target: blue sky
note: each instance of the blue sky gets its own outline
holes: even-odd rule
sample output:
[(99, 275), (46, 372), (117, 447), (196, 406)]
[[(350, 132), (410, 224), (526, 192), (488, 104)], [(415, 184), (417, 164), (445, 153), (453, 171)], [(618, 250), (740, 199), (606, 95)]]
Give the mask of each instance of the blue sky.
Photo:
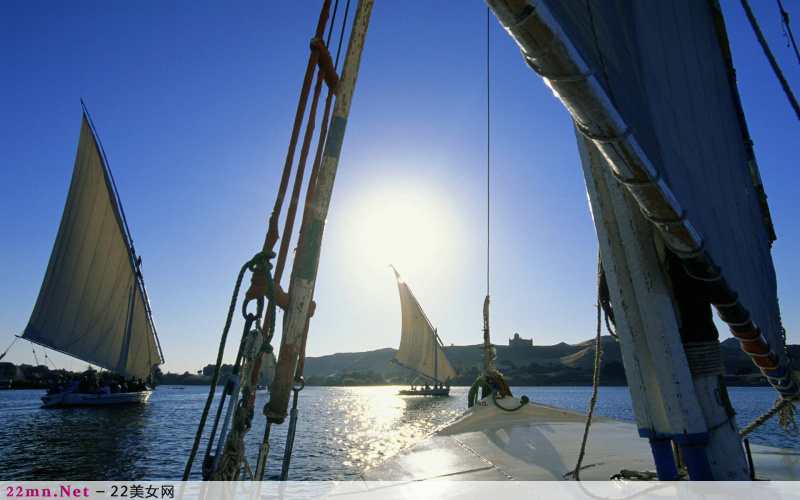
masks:
[[(0, 350), (5, 350), (24, 329), (35, 302), (60, 220), (74, 162), (81, 117), (80, 97), (86, 102), (111, 165), (143, 269), (166, 360), (164, 371), (194, 371), (214, 361), (237, 271), (261, 247), (279, 181), (320, 2), (32, 2), (0, 2), (0, 184)], [(480, 2), (378, 2), (374, 8), (346, 134), (323, 243), (308, 350), (308, 356), (398, 347), (401, 309), (390, 263), (405, 278), (446, 344), (476, 344), (482, 341), (482, 305), (486, 290), (486, 6)], [(493, 341), (503, 344), (516, 333), (539, 344), (574, 343), (594, 337), (597, 244), (570, 118), (563, 106), (523, 62), (517, 46), (491, 17), (491, 321)], [(736, 0), (722, 1), (744, 106), (779, 239), (773, 246), (784, 325), (791, 343), (800, 343), (799, 230), (796, 219), (800, 123), (789, 106)], [(800, 65), (783, 36), (776, 2), (753, 1), (754, 10), (793, 89), (800, 93)], [(18, 340), (4, 361), (34, 363), (30, 343)], [(47, 352), (55, 366), (78, 370), (86, 364)], [(789, 15), (800, 19), (800, 1), (783, 0)], [(237, 317), (229, 345), (234, 346), (242, 325)], [(44, 349), (35, 347), (40, 364), (44, 359)]]

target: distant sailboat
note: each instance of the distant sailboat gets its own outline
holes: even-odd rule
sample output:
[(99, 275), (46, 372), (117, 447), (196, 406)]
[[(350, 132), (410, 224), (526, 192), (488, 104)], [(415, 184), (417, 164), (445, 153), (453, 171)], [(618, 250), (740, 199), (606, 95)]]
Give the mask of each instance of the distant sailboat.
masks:
[[(598, 308), (595, 385), (587, 416), (510, 397), (475, 406), (433, 435), (362, 475), (363, 481), (392, 481), (402, 486), (443, 478), (471, 481), (512, 480), (523, 481), (566, 480), (651, 479), (655, 474), (664, 486), (680, 478), (698, 481), (768, 479), (775, 482), (799, 480), (800, 456), (797, 451), (751, 444), (743, 438), (773, 415), (780, 414), (781, 428), (795, 436), (794, 406), (800, 399), (800, 381), (786, 351), (770, 244), (776, 237), (740, 101), (724, 20), (719, 1), (644, 2), (633, 0), (582, 3), (569, 0), (487, 0), (490, 9), (520, 48), (525, 63), (540, 76), (564, 104), (573, 121), (590, 206), (599, 244), (598, 303), (605, 294), (613, 312), (636, 424), (589, 416), (594, 408), (600, 374), (601, 314)], [(725, 385), (725, 367), (712, 307), (781, 398), (770, 411), (740, 431)], [(594, 493), (584, 487), (574, 496), (607, 497), (608, 488)], [(437, 468), (419, 467), (430, 455), (436, 449)], [(628, 498), (654, 491), (651, 486), (636, 493), (628, 489)], [(507, 91), (527, 92), (526, 86)]]
[[(62, 219), (39, 295), (30, 319), (22, 338), (129, 377), (145, 380), (163, 359), (140, 269), (141, 259), (136, 256), (113, 181), (87, 116), (84, 112), (75, 166)], [(42, 396), (43, 406), (116, 404), (146, 402), (152, 392), (150, 390), (112, 394), (82, 394), (75, 392), (63, 392)]]
[(402, 316), (401, 342), (397, 353), (393, 361), (408, 369), (433, 380), (433, 387), (426, 384), (424, 387), (398, 391), (402, 395), (449, 395), (449, 381), (457, 376), (457, 372), (444, 351), (440, 338), (428, 319), (408, 286), (392, 266), (396, 277), (400, 296)]

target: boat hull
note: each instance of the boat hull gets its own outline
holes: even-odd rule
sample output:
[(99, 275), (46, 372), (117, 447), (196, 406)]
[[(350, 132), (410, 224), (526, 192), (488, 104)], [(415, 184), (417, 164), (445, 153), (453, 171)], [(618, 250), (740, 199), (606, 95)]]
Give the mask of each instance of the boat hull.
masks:
[(79, 406), (99, 406), (129, 404), (137, 404), (146, 403), (151, 395), (152, 391), (140, 391), (138, 392), (133, 392), (113, 394), (93, 394), (71, 393), (49, 394), (42, 397), (42, 407)]
[(399, 390), (398, 395), (425, 396), (449, 396), (450, 388), (435, 388), (433, 389), (413, 389)]

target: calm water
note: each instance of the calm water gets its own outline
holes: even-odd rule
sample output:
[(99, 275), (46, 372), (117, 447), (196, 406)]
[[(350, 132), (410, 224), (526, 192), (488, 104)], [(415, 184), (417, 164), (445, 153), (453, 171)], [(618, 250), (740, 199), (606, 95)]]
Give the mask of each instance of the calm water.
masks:
[[(41, 391), (0, 391), (0, 451), (0, 480), (179, 480), (182, 476), (209, 388), (163, 386), (154, 392), (148, 405), (102, 408), (40, 409)], [(300, 393), (298, 425), (289, 479), (302, 480), (348, 480), (416, 442), (465, 410), (468, 387), (454, 387), (449, 398), (396, 397), (397, 387), (368, 387), (346, 388), (309, 387)], [(534, 401), (578, 411), (587, 411), (591, 387), (529, 387), (513, 388), (515, 396), (527, 395)], [(771, 388), (729, 388), (731, 399), (738, 412), (737, 421), (741, 428), (774, 405), (775, 393)], [(599, 392), (596, 414), (634, 421), (628, 388), (602, 387)], [(787, 437), (778, 427), (776, 417), (749, 436), (752, 442), (800, 450), (800, 439)], [(258, 442), (263, 435), (265, 420), (260, 411), (267, 399), (266, 394), (258, 394), (253, 428), (246, 438), (247, 460), (255, 466)], [(273, 426), (267, 476), (273, 480), (279, 474), (287, 425)], [(195, 462), (191, 479), (200, 479), (200, 464), (205, 447), (204, 441)]]

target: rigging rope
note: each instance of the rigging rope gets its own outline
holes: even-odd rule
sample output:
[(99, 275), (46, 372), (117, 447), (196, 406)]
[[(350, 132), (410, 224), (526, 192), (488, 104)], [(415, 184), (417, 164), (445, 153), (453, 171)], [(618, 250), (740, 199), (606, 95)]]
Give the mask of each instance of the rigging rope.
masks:
[[(347, 24), (347, 18), (349, 13), (350, 1), (351, 0), (347, 0), (345, 9), (345, 13), (342, 24), (342, 27), (338, 44), (336, 59), (335, 57), (334, 69), (338, 69), (338, 63), (343, 41), (344, 40), (345, 28)], [(327, 42), (326, 41), (326, 46), (330, 47), (330, 38), (335, 18), (338, 8), (338, 0), (337, 1), (334, 7), (334, 14), (331, 20), (331, 25)]]
[(486, 172), (487, 185), (486, 266), (486, 287), (487, 291), (483, 306), (484, 331), (484, 371), (471, 386), (468, 396), (468, 409), (478, 402), (478, 390), (482, 388), (482, 394), (484, 398), (490, 395), (495, 406), (504, 411), (509, 412), (517, 411), (527, 404), (530, 398), (523, 396), (519, 399), (519, 405), (514, 408), (507, 408), (497, 404), (497, 399), (512, 395), (508, 382), (503, 377), (501, 373), (496, 370), (493, 361), (496, 357), (496, 351), (490, 340), (490, 327), (489, 316), (490, 294), (490, 208), (491, 152), (490, 144), (491, 128), (490, 83), (491, 79), (490, 64), (490, 41), (491, 9), (487, 6), (486, 29), (487, 46), (486, 61), (486, 78), (487, 106), (486, 110), (487, 130), (487, 168)]
[(490, 150), (491, 126), (490, 89), (490, 8), (487, 6), (487, 57), (486, 61), (487, 67), (487, 154), (487, 277), (487, 300), (490, 294), (490, 162), (491, 157)]
[(616, 324), (612, 306), (611, 303), (609, 290), (606, 277), (599, 250), (598, 251), (598, 303), (603, 309), (606, 327), (609, 334), (617, 340), (619, 340), (619, 336), (616, 328)]
[(741, 0), (742, 5), (761, 46), (771, 65), (792, 107), (800, 120), (800, 106), (792, 92), (789, 85), (767, 43), (747, 0)]
[(789, 24), (789, 17), (788, 13), (784, 9), (781, 0), (777, 0), (779, 8), (781, 15), (782, 25), (784, 32), (784, 36), (787, 37), (787, 47), (791, 45), (792, 46), (800, 64), (800, 51), (799, 51)]
[(46, 348), (43, 348), (45, 360), (45, 366), (47, 366), (47, 362), (49, 361), (52, 366), (54, 370), (57, 370), (58, 369), (54, 362), (50, 359), (47, 353)]
[[(322, 82), (326, 82), (329, 89), (323, 114), (316, 154), (307, 185), (304, 210), (301, 220), (297, 248), (303, 248), (307, 236), (311, 210), (328, 129), (328, 123), (333, 96), (337, 94), (339, 78), (337, 74), (339, 55), (343, 41), (350, 3), (348, 0), (344, 16), (335, 63), (331, 57), (328, 48), (334, 25), (333, 20), (330, 24), (327, 42), (323, 43), (322, 38), (331, 0), (326, 0), (323, 6), (312, 47), (312, 51), (319, 54), (320, 61), (318, 74), (313, 96), (294, 185), (291, 204), (288, 210), (278, 263), (277, 280), (280, 279), (286, 259), (289, 240), (293, 225), (306, 163), (315, 126), (315, 120)], [(283, 357), (283, 351), (277, 362), (273, 390), (264, 411), (267, 421), (262, 441), (259, 446), (259, 455), (254, 479), (259, 481), (262, 479), (269, 449), (269, 438), (272, 422), (282, 423), (284, 410), (283, 394), (287, 375), (301, 379), (305, 360), (305, 349), (310, 320), (315, 308), (312, 288), (300, 344), (300, 348), (294, 367), (288, 367), (287, 362), (293, 361), (290, 356)], [(283, 477), (287, 476), (291, 450), (288, 443), (293, 441), (294, 426), (297, 416), (297, 394), (300, 390), (296, 390), (292, 418), (288, 432)], [(311, 82), (311, 71), (314, 54), (312, 54), (304, 83), (304, 90), (301, 95), (301, 100), (308, 101), (308, 88)], [(296, 265), (290, 277), (288, 290), (290, 295), (294, 293)], [(306, 104), (298, 105), (298, 117)], [(334, 20), (338, 9), (338, 0), (333, 13)], [(251, 407), (254, 406), (254, 396), (251, 400)], [(256, 366), (260, 365), (260, 360), (256, 360)], [(293, 138), (300, 132), (293, 132)], [(287, 168), (290, 163), (287, 156)], [(277, 409), (272, 409), (273, 402)], [(295, 127), (300, 126), (296, 120)], [(293, 369), (294, 373), (288, 374)]]
[[(601, 299), (604, 294), (603, 288), (606, 287), (605, 291), (607, 294), (607, 284), (605, 280), (605, 275), (600, 256), (600, 252), (598, 250), (598, 293), (597, 316), (597, 329), (595, 351), (595, 358), (593, 380), (593, 388), (592, 395), (589, 401), (589, 408), (580, 450), (578, 460), (574, 472), (575, 480), (579, 481), (580, 468), (585, 454), (585, 450), (592, 418), (596, 403), (599, 385), (599, 378), (602, 350), (601, 342), (602, 332), (602, 322), (601, 320), (602, 312), (605, 308)], [(605, 319), (608, 321), (608, 314)]]
[(487, 199), (486, 252), (486, 295), (483, 306), (483, 353), (484, 369), (483, 376), (487, 376), (490, 374), (498, 373), (494, 365), (493, 361), (496, 357), (496, 351), (490, 340), (490, 326), (489, 317), (490, 295), (490, 171), (490, 116), (490, 10), (487, 6), (487, 23), (486, 27), (487, 47), (486, 71), (487, 75), (487, 93), (486, 97), (487, 103), (487, 168), (486, 172), (487, 180)]
[(776, 414), (779, 414), (779, 425), (782, 430), (792, 437), (798, 436), (798, 429), (795, 422), (796, 409), (793, 404), (797, 401), (779, 398), (771, 409), (748, 425), (744, 430), (740, 431), (740, 437), (743, 438), (762, 425)]
[(272, 349), (268, 343), (260, 343), (261, 332), (256, 318), (256, 329), (245, 333), (242, 340), (244, 344), (242, 349), (244, 361), (238, 380), (242, 395), (238, 402), (234, 415), (232, 428), (226, 439), (224, 450), (217, 466), (210, 477), (210, 480), (236, 480), (243, 464), (252, 479), (252, 471), (244, 455), (245, 447), (244, 438), (251, 428), (254, 414), (253, 407), (247, 403), (254, 392), (253, 384), (246, 385), (251, 378), (255, 359), (262, 352), (271, 353)]
[(15, 336), (15, 338), (6, 350), (0, 356), (0, 360), (2, 360), (6, 355), (11, 348), (17, 341), (20, 337), (19, 336)]
[(31, 342), (31, 347), (34, 358), (37, 366), (39, 365), (38, 358), (37, 354), (36, 354), (33, 342)]
[[(228, 333), (231, 325), (240, 287), (245, 271), (255, 272), (257, 265), (268, 272), (272, 267), (268, 260), (275, 257), (274, 252), (266, 252), (262, 251), (242, 266), (237, 278), (219, 346), (217, 359), (211, 382), (211, 386), (195, 439), (184, 473), (182, 481), (188, 481), (192, 465), (201, 441), (204, 426), (210, 410), (220, 373)], [(271, 317), (268, 336), (270, 337), (274, 331), (274, 306), (275, 300), (270, 300)], [(271, 278), (267, 281), (271, 283)]]
[[(298, 248), (302, 248), (322, 155), (332, 97), (337, 93), (339, 80), (335, 67), (338, 63), (338, 51), (335, 65), (322, 38), (329, 15), (331, 0), (324, 0), (314, 36), (311, 41), (311, 51), (297, 108), (289, 146), (273, 210), (270, 216), (262, 252), (244, 266), (239, 273), (221, 342), (211, 388), (191, 454), (184, 473), (184, 482), (188, 479), (220, 374), (221, 362), (234, 308), (245, 269), (252, 270), (251, 285), (244, 296), (243, 311), (246, 323), (233, 375), (226, 386), (226, 395), (231, 395), (231, 403), (242, 391), (235, 410), (232, 429), (225, 438), (224, 451), (219, 451), (216, 457), (210, 456), (211, 442), (204, 463), (203, 474), (213, 480), (237, 479), (243, 465), (252, 480), (261, 481), (269, 448), (268, 439), (272, 420), (268, 419), (263, 441), (260, 447), (257, 467), (255, 475), (244, 457), (244, 436), (251, 428), (255, 398), (255, 390), (263, 352), (272, 353), (271, 343), (276, 317), (276, 305), (288, 310), (294, 287), (294, 270), (290, 280), (288, 295), (280, 287), (280, 281), (285, 265), (307, 158), (315, 126), (314, 122), (322, 81), (327, 84), (329, 91), (317, 153), (307, 189), (306, 204), (301, 224)], [(283, 234), (273, 279), (270, 273), (272, 266), (263, 256), (275, 257), (274, 246), (279, 238), (278, 223), (292, 170), (297, 142), (309, 95), (315, 67), (320, 67), (293, 188), (284, 226)], [(269, 308), (266, 314), (270, 325), (268, 334), (262, 332), (259, 323), (265, 294), (268, 298)], [(300, 367), (301, 374), (309, 319), (314, 313), (314, 302), (309, 296)], [(255, 298), (259, 305), (257, 315), (246, 314), (246, 304)], [(232, 411), (230, 407), (222, 428), (224, 433)], [(263, 336), (260, 350), (255, 348), (258, 343), (255, 337)], [(220, 417), (219, 413), (211, 433), (213, 438)], [(345, 26), (343, 21), (342, 35), (338, 44), (341, 49)], [(255, 330), (249, 331), (253, 321), (257, 324)], [(225, 399), (224, 395), (219, 412), (223, 409)], [(328, 37), (329, 42), (333, 27), (332, 22)], [(281, 370), (281, 356), (276, 369)], [(273, 386), (273, 395), (278, 392)]]

